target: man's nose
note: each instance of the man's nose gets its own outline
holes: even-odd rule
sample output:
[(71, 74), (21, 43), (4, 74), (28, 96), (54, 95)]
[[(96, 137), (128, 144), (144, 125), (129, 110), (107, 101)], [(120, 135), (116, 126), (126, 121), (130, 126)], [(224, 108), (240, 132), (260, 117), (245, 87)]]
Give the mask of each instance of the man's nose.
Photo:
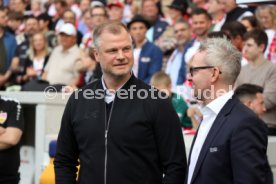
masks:
[(263, 106), (263, 112), (266, 112), (267, 111), (265, 106)]
[(124, 53), (122, 50), (119, 50), (117, 54), (117, 59), (121, 59), (120, 60), (125, 58)]
[(187, 73), (186, 77), (188, 81), (192, 81), (192, 78), (191, 73)]

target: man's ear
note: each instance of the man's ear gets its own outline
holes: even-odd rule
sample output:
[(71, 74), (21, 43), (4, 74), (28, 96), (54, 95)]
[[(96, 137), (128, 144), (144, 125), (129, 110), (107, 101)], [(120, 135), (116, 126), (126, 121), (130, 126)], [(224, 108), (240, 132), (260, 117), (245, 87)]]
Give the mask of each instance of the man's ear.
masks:
[(260, 44), (259, 47), (263, 54), (265, 51), (265, 44)]
[(249, 108), (252, 108), (250, 107), (252, 103), (251, 100), (246, 100), (242, 102), (244, 103), (243, 104)]
[(213, 69), (213, 73), (212, 77), (211, 82), (215, 82), (216, 81), (219, 79), (219, 76), (221, 72), (219, 68), (218, 67), (214, 67)]
[(99, 52), (95, 47), (93, 50), (93, 54), (95, 58), (95, 60), (98, 64), (100, 61), (99, 56)]

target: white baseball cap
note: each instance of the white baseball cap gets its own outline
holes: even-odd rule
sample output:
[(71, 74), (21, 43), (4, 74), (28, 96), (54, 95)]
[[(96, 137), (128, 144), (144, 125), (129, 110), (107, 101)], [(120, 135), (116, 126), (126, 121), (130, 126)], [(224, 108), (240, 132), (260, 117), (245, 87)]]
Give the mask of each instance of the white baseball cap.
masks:
[(77, 32), (75, 26), (70, 23), (66, 23), (62, 25), (59, 31), (59, 35), (61, 33), (67, 34), (65, 35), (76, 36)]

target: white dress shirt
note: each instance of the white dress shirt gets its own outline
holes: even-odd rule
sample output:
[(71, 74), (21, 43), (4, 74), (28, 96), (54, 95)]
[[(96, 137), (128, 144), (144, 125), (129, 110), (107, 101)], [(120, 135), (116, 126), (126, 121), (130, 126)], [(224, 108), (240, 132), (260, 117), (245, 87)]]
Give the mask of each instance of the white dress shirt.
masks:
[[(107, 104), (109, 104), (114, 101), (116, 94), (116, 92), (122, 88), (126, 83), (127, 81), (115, 91), (116, 90), (111, 90), (107, 88), (103, 78), (103, 75), (101, 79), (101, 80), (103, 88), (105, 91), (105, 99), (104, 99)], [(131, 74), (132, 76), (132, 73)]]
[(180, 67), (181, 69), (182, 59), (183, 53), (179, 51), (177, 50), (179, 49), (175, 49), (173, 53), (169, 59), (166, 67), (166, 73), (170, 76), (172, 83), (172, 88), (176, 89), (177, 83)]
[(140, 55), (142, 48), (134, 48), (133, 54), (134, 56), (134, 61), (133, 65), (132, 70), (135, 76), (138, 78), (139, 65), (139, 61)]
[(214, 100), (202, 109), (203, 119), (199, 127), (197, 136), (192, 149), (191, 152), (190, 162), (189, 166), (188, 175), (188, 184), (190, 184), (198, 158), (206, 138), (214, 122), (214, 121), (222, 108), (226, 103), (233, 95), (233, 91), (230, 91)]

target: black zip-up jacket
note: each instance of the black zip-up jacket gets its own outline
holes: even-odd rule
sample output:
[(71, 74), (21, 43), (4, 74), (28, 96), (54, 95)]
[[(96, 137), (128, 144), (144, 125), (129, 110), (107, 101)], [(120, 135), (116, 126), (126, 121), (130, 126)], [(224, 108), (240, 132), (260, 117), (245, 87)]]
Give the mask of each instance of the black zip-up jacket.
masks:
[[(157, 97), (157, 90), (154, 93), (156, 97), (152, 98), (153, 93), (150, 93), (150, 87), (140, 80), (136, 79), (133, 75), (126, 84), (117, 92), (110, 111), (109, 120), (106, 117), (106, 104), (104, 100), (104, 94), (101, 80), (96, 81), (82, 89), (72, 94), (66, 106), (62, 120), (61, 128), (58, 137), (57, 150), (54, 163), (55, 167), (56, 180), (56, 184), (70, 184), (77, 183), (76, 178), (78, 158), (80, 162), (80, 167), (78, 183), (85, 184), (159, 184), (163, 183), (170, 184), (183, 184), (187, 167), (185, 150), (183, 138), (178, 117), (172, 106), (169, 98), (166, 99)], [(131, 88), (135, 90), (131, 96), (130, 92), (127, 99), (118, 98), (118, 93)], [(138, 95), (144, 98), (145, 91), (149, 92), (147, 99), (138, 99)], [(120, 93), (121, 97), (125, 97)]]

